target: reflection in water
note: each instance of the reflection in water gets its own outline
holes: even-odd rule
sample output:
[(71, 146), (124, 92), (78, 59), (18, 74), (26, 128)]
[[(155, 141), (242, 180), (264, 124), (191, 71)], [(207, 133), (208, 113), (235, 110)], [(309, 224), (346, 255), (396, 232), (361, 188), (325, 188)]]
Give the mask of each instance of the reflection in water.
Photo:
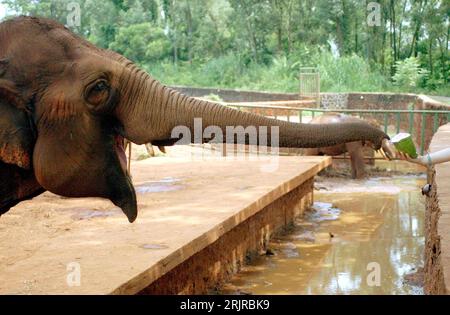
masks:
[[(422, 288), (412, 286), (404, 281), (405, 275), (415, 272), (423, 263), (424, 233), (424, 201), (419, 189), (425, 182), (424, 177), (406, 176), (391, 178), (381, 178), (358, 182), (359, 189), (352, 189), (350, 184), (347, 192), (343, 191), (338, 179), (331, 179), (326, 191), (316, 192), (315, 199), (320, 202), (315, 204), (317, 211), (297, 221), (294, 228), (286, 235), (274, 239), (270, 245), (275, 256), (262, 256), (236, 276), (224, 288), (223, 293), (246, 292), (256, 294), (423, 294)], [(380, 286), (375, 286), (367, 280), (373, 270), (374, 266), (380, 266)], [(370, 185), (367, 193), (361, 192), (360, 188)]]
[(332, 203), (319, 202), (315, 202), (311, 210), (313, 210), (305, 215), (305, 219), (309, 221), (315, 222), (330, 221), (336, 220), (339, 218), (341, 210), (338, 208), (333, 207)]

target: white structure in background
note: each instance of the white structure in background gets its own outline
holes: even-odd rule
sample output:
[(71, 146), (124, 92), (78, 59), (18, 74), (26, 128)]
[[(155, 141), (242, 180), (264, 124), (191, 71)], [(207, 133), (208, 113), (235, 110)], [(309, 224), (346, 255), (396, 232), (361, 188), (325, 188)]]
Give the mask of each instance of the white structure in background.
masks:
[(314, 67), (300, 67), (299, 82), (299, 92), (301, 100), (312, 100), (316, 101), (317, 107), (320, 107), (320, 73), (318, 69)]
[(339, 50), (336, 42), (335, 39), (331, 38), (331, 35), (330, 37), (327, 42), (328, 42), (329, 45), (333, 56), (336, 59), (338, 59), (340, 56)]

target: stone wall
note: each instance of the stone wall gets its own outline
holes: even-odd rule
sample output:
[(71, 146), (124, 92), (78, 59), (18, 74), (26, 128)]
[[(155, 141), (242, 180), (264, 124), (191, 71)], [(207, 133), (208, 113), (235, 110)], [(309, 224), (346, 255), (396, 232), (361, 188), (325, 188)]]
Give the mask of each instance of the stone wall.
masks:
[[(426, 294), (450, 294), (450, 179), (450, 162), (441, 164), (436, 165), (434, 170), (429, 171), (428, 177), (428, 181), (432, 186), (431, 193), (427, 196), (426, 203), (425, 254), (424, 277), (425, 282), (424, 289)], [(430, 151), (433, 152), (449, 147), (450, 143), (450, 123), (439, 129), (433, 138), (430, 147)]]
[(417, 101), (418, 96), (413, 94), (405, 94), (383, 93), (349, 93), (348, 102), (348, 109), (371, 109), (382, 110), (403, 109), (407, 110), (409, 105), (413, 105), (413, 109)]
[(322, 93), (321, 96), (320, 106), (321, 108), (330, 109), (344, 109), (348, 107), (348, 102), (349, 94), (345, 93)]

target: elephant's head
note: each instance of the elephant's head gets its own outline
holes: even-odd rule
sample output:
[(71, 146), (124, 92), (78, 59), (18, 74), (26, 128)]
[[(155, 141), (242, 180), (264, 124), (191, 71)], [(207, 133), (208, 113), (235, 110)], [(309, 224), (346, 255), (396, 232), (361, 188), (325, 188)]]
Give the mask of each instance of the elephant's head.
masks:
[(283, 122), (227, 108), (223, 106), (187, 97), (162, 85), (122, 56), (110, 51), (99, 49), (75, 35), (58, 23), (49, 20), (26, 17), (21, 17), (0, 24), (0, 143), (0, 160), (34, 172), (37, 183), (47, 190), (67, 197), (101, 197), (109, 199), (124, 211), (131, 223), (137, 216), (136, 195), (126, 170), (126, 159), (123, 147), (123, 137), (139, 144), (150, 142), (157, 145), (165, 145), (175, 142), (171, 134), (174, 127), (182, 124), (193, 131), (193, 119), (198, 116), (203, 119), (203, 129), (214, 124), (223, 129), (227, 126), (279, 126), (279, 145), (289, 147), (317, 147), (359, 140), (371, 141), (378, 149), (387, 137), (383, 132), (366, 124), (357, 123), (339, 125), (307, 125)]
[(60, 195), (71, 197), (93, 196), (107, 198), (123, 209), (130, 222), (135, 220), (137, 213), (135, 192), (126, 169), (126, 158), (123, 146), (122, 125), (114, 112), (117, 106), (122, 103), (127, 94), (124, 90), (126, 68), (121, 57), (112, 52), (103, 51), (78, 38), (60, 25), (50, 21), (24, 17), (3, 23), (0, 27), (0, 47), (1, 71), (0, 92), (2, 96), (0, 142), (2, 150), (2, 160), (7, 163), (13, 163), (25, 169), (33, 169), (36, 180), (45, 189)]

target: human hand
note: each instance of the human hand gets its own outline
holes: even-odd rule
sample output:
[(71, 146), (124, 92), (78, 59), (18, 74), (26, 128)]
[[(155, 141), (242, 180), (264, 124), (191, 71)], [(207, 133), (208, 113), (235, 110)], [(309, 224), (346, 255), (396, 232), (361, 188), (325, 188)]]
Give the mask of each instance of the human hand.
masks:
[(427, 166), (428, 164), (428, 160), (427, 162), (426, 156), (418, 156), (417, 158), (413, 158), (408, 155), (408, 154), (401, 152), (397, 151), (397, 158), (401, 159), (399, 160), (404, 160), (413, 163), (418, 164), (423, 166)]

